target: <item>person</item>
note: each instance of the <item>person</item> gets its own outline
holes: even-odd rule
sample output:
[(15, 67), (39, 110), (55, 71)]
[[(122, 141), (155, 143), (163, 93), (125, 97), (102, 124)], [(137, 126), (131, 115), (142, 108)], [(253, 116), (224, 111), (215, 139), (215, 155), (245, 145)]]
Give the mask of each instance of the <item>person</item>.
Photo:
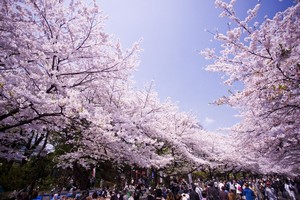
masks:
[(137, 188), (134, 192), (134, 200), (139, 200), (141, 195), (139, 188), (138, 190)]
[(175, 200), (175, 198), (173, 193), (170, 189), (167, 194), (166, 200)]
[(154, 190), (151, 188), (149, 191), (148, 195), (147, 196), (147, 200), (155, 200)]
[(181, 196), (181, 200), (189, 200), (189, 198), (190, 198), (188, 193), (182, 193)]
[(222, 187), (225, 186), (225, 185), (222, 180), (218, 183), (218, 190), (221, 191), (222, 191)]
[(229, 200), (227, 192), (224, 190), (226, 189), (225, 186), (222, 186), (221, 189), (219, 196), (220, 194), (220, 200)]
[(235, 190), (230, 189), (228, 193), (228, 200), (236, 200), (236, 195), (234, 194), (236, 194)]
[(75, 199), (77, 194), (76, 189), (72, 188), (72, 191), (70, 197), (71, 198)]
[(207, 196), (207, 192), (208, 186), (207, 184), (204, 184), (203, 188), (202, 193), (203, 200), (208, 200)]
[(270, 182), (267, 182), (266, 184), (265, 193), (265, 197), (269, 198), (267, 199), (270, 200), (277, 200), (277, 196), (274, 188), (272, 187), (271, 186)]
[(95, 200), (98, 198), (97, 190), (96, 192), (95, 190), (92, 194), (92, 199)]
[(290, 180), (287, 180), (284, 186), (286, 191), (287, 191), (288, 194), (291, 200), (296, 200), (295, 193), (295, 188), (292, 184)]
[(175, 196), (175, 200), (181, 200), (181, 194), (177, 193)]
[(89, 196), (89, 192), (90, 191), (87, 190), (83, 191), (81, 197), (80, 195), (79, 200), (87, 200), (85, 199)]
[(195, 191), (198, 193), (200, 200), (204, 199), (203, 198), (202, 194), (202, 190), (200, 186), (199, 185), (201, 184), (198, 183), (193, 184), (195, 185)]
[(53, 196), (53, 200), (58, 200), (59, 198), (58, 192), (57, 194), (56, 192)]
[(134, 192), (130, 191), (128, 193), (128, 200), (134, 200), (133, 195), (132, 193)]
[(118, 200), (119, 199), (117, 193), (116, 192), (112, 192), (112, 196), (111, 194), (110, 200)]
[(235, 182), (234, 185), (236, 189), (236, 195), (237, 199), (241, 199), (242, 193), (242, 186), (237, 182)]
[(126, 189), (124, 189), (123, 194), (123, 200), (128, 200), (129, 196), (128, 192), (130, 192)]
[(209, 200), (219, 200), (219, 194), (218, 190), (214, 187), (214, 183), (212, 181), (209, 185), (209, 187), (207, 189), (207, 195), (206, 199)]
[(245, 199), (248, 200), (255, 200), (255, 195), (253, 191), (253, 189), (252, 191), (249, 187), (249, 184), (247, 183), (245, 183), (245, 187), (242, 192), (242, 196), (245, 196)]
[(256, 200), (259, 200), (259, 191), (258, 182), (254, 179), (252, 179), (251, 184), (251, 188), (253, 191), (256, 197)]
[(236, 190), (235, 185), (236, 181), (235, 180), (231, 180), (229, 183), (229, 192), (231, 189), (232, 192), (236, 194)]
[(162, 190), (161, 189), (157, 189), (156, 191), (155, 200), (164, 200), (163, 196), (162, 195)]
[(171, 182), (171, 186), (170, 184), (172, 192), (174, 195), (177, 195), (179, 190), (180, 190), (180, 185), (179, 187), (178, 181), (175, 177)]
[(192, 200), (200, 200), (200, 198), (197, 192), (196, 191), (196, 186), (193, 186), (191, 190), (190, 189), (189, 199)]

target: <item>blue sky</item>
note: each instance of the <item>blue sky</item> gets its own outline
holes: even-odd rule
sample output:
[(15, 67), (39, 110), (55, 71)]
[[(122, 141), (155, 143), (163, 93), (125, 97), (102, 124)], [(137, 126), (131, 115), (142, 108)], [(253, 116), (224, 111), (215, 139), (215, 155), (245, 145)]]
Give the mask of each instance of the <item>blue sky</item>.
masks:
[[(228, 88), (222, 84), (221, 74), (204, 71), (206, 65), (212, 62), (204, 59), (198, 52), (208, 47), (214, 47), (218, 48), (219, 44), (213, 41), (212, 35), (204, 31), (206, 29), (213, 31), (217, 28), (220, 30), (226, 30), (227, 26), (227, 20), (218, 17), (221, 10), (214, 7), (214, 0), (98, 0), (100, 7), (108, 17), (108, 19), (105, 24), (105, 32), (115, 35), (114, 37), (120, 39), (123, 48), (128, 48), (135, 42), (142, 38), (141, 48), (143, 49), (141, 56), (141, 62), (137, 72), (134, 75), (134, 79), (138, 88), (142, 88), (145, 84), (149, 83), (153, 80), (155, 84), (155, 89), (158, 93), (162, 101), (168, 97), (178, 105), (181, 111), (191, 112), (197, 116), (201, 124), (205, 129), (213, 131), (223, 127), (228, 127), (240, 121), (240, 119), (234, 116), (239, 112), (227, 106), (218, 106), (209, 104), (219, 97), (227, 94)], [(261, 21), (266, 14), (272, 18), (277, 11), (282, 11), (293, 4), (293, 0), (284, 0), (280, 1), (276, 0), (238, 0), (236, 10), (239, 16), (245, 16), (246, 11), (254, 6), (258, 1), (262, 4), (257, 21)]]

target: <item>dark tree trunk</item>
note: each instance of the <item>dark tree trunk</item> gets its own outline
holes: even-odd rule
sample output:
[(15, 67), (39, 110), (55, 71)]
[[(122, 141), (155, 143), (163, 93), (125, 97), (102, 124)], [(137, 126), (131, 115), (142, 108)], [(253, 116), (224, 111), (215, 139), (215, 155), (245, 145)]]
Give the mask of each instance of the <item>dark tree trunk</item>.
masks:
[(208, 171), (209, 169), (209, 175), (211, 181), (213, 178), (213, 171), (209, 166)]
[(31, 183), (29, 189), (29, 194), (28, 194), (30, 199), (32, 199), (36, 198), (34, 193), (34, 189), (36, 184), (36, 179), (34, 179)]
[(84, 168), (80, 166), (76, 163), (74, 166), (73, 171), (75, 183), (77, 183), (80, 190), (85, 190), (89, 189), (90, 183), (90, 179), (91, 171)]

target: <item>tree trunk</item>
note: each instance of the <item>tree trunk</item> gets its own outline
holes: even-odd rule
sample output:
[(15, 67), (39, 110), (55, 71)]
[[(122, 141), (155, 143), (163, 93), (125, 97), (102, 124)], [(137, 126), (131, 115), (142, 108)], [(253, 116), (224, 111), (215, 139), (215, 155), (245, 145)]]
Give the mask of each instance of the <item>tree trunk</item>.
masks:
[(33, 195), (34, 188), (36, 184), (36, 179), (34, 179), (31, 183), (30, 185), (29, 192), (28, 194), (30, 199), (36, 198), (35, 195), (34, 193)]
[(76, 185), (77, 183), (80, 190), (85, 190), (89, 189), (90, 183), (90, 179), (91, 171), (84, 168), (80, 166), (76, 163), (74, 166), (73, 171), (74, 178)]
[(209, 169), (209, 175), (211, 181), (213, 178), (213, 171), (209, 166), (208, 171)]

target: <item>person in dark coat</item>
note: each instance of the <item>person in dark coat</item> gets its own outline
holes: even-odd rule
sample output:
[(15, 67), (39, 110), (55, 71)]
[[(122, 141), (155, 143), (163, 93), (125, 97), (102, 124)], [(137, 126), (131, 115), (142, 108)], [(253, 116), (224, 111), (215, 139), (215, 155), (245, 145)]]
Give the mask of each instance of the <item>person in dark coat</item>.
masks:
[(223, 185), (221, 189), (219, 196), (220, 194), (220, 200), (228, 200), (229, 199), (228, 194), (225, 190), (226, 189)]
[(207, 200), (219, 200), (219, 190), (218, 192), (217, 188), (215, 188), (213, 183), (212, 181), (209, 185), (209, 187), (207, 189)]
[(162, 190), (161, 189), (157, 189), (156, 192), (155, 199), (158, 200), (162, 200), (163, 199), (162, 194)]
[(200, 200), (200, 198), (197, 192), (196, 193), (196, 188), (194, 185), (190, 191), (189, 198), (191, 200)]

